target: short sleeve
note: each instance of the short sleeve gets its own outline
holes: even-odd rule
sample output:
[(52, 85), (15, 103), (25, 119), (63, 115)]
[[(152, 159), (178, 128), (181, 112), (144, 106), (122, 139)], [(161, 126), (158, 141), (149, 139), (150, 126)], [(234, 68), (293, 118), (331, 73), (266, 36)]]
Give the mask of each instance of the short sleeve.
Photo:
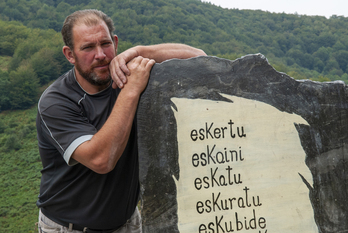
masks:
[(65, 104), (53, 104), (46, 108), (45, 109), (44, 104), (40, 105), (38, 111), (39, 122), (41, 129), (38, 133), (39, 144), (50, 144), (61, 154), (68, 165), (74, 165), (78, 162), (74, 160), (70, 157), (77, 147), (83, 143), (91, 139), (97, 131), (95, 127), (91, 124), (89, 122), (87, 118), (83, 116), (82, 112), (80, 111), (79, 106), (73, 103), (66, 102)]

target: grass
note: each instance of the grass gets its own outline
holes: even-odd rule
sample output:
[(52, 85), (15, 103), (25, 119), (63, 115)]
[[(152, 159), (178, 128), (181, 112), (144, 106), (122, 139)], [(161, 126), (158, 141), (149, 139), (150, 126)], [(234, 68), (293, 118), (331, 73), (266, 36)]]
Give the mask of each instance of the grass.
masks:
[(0, 232), (37, 232), (35, 224), (38, 216), (38, 209), (36, 206), (36, 202), (39, 191), (41, 163), (37, 146), (35, 122), (36, 112), (36, 106), (28, 110), (10, 111), (0, 113), (0, 189), (2, 193), (0, 197)]

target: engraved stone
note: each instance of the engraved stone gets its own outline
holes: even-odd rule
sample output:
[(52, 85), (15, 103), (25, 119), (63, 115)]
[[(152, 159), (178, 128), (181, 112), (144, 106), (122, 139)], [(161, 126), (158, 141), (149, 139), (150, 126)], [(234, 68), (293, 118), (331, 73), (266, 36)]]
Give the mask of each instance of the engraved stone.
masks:
[(140, 177), (142, 188), (142, 206), (143, 228), (145, 233), (162, 232), (201, 233), (234, 232), (254, 232), (258, 233), (273, 232), (291, 233), (296, 232), (348, 232), (347, 158), (348, 120), (347, 86), (341, 81), (321, 83), (308, 80), (295, 80), (287, 75), (276, 71), (262, 54), (244, 56), (234, 61), (211, 57), (201, 57), (184, 60), (174, 59), (154, 66), (151, 72), (149, 83), (141, 98), (137, 114), (139, 143)]

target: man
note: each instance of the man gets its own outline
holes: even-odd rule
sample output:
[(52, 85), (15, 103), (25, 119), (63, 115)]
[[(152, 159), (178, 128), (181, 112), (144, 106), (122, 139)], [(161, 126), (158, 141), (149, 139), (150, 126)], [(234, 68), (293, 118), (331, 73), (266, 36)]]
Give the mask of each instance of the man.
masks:
[(63, 52), (74, 68), (60, 77), (43, 93), (38, 105), (37, 128), (40, 154), (43, 166), (39, 197), (36, 205), (40, 208), (39, 221), (39, 232), (141, 232), (141, 220), (136, 206), (139, 198), (138, 161), (137, 140), (135, 115), (140, 95), (147, 85), (150, 70), (155, 62), (160, 62), (172, 58), (188, 58), (206, 54), (202, 51), (183, 44), (164, 44), (149, 46), (138, 46), (130, 49), (117, 56), (118, 37), (112, 34), (114, 30), (112, 20), (103, 13), (96, 10), (82, 10), (74, 13), (66, 18), (62, 31), (64, 43)]

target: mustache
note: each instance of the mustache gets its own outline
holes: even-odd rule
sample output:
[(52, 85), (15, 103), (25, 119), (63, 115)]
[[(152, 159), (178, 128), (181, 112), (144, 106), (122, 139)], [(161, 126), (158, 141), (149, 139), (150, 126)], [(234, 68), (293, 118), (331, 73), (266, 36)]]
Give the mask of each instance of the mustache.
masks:
[(91, 68), (96, 68), (94, 67), (109, 65), (110, 63), (110, 61), (104, 61), (106, 60), (102, 61), (98, 61), (97, 63), (93, 64)]

